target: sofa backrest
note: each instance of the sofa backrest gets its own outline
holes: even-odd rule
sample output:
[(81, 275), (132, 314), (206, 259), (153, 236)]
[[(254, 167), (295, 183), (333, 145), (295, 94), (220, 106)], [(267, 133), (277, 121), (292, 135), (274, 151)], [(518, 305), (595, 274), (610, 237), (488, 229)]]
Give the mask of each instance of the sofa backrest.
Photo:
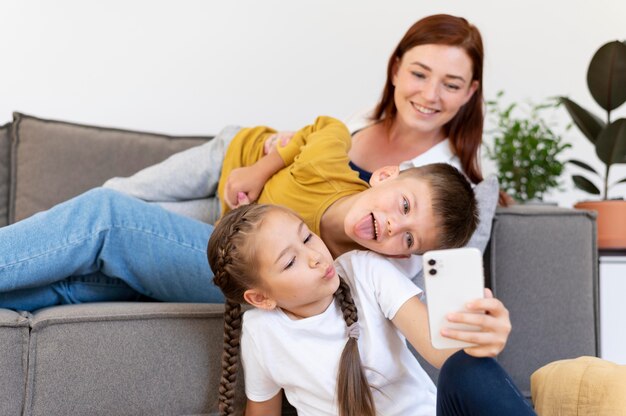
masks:
[(10, 134), (11, 122), (0, 127), (0, 228), (8, 223), (8, 207), (9, 195), (10, 149), (11, 145), (10, 138)]
[(106, 180), (114, 176), (127, 176), (145, 167), (161, 161), (173, 153), (204, 143), (211, 136), (174, 136), (84, 125), (59, 121), (42, 119), (14, 112), (14, 119), (10, 128), (0, 128), (0, 161), (7, 157), (3, 152), (3, 144), (9, 139), (11, 145), (8, 184), (0, 170), (0, 195), (8, 185), (9, 195), (5, 205), (0, 208), (0, 221), (5, 207), (8, 212), (7, 223), (13, 223), (102, 184)]

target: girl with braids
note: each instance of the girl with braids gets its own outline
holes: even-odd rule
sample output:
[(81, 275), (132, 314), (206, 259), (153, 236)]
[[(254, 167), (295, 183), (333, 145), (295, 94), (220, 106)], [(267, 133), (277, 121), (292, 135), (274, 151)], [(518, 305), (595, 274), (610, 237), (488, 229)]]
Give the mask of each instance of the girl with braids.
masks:
[[(465, 414), (498, 415), (525, 415), (534, 413), (505, 372), (492, 358), (504, 348), (510, 329), (507, 309), (486, 290), (486, 297), (468, 304), (468, 310), (487, 314), (457, 313), (449, 315), (449, 321), (476, 325), (481, 329), (475, 332), (445, 329), (444, 336), (474, 343), (463, 351), (433, 349), (429, 340), (426, 308), (417, 297), (421, 291), (392, 264), (376, 253), (365, 251), (354, 251), (343, 254), (335, 260), (326, 246), (294, 212), (280, 206), (252, 204), (240, 207), (226, 214), (217, 225), (209, 241), (207, 252), (215, 283), (226, 297), (223, 372), (219, 392), (221, 415), (232, 415), (235, 411), (233, 401), (240, 347), (247, 395), (246, 416), (281, 414), (282, 390), (299, 415), (338, 415), (343, 416)], [(437, 389), (406, 346), (407, 339), (429, 363), (442, 368)], [(253, 305), (242, 317), (241, 304)]]

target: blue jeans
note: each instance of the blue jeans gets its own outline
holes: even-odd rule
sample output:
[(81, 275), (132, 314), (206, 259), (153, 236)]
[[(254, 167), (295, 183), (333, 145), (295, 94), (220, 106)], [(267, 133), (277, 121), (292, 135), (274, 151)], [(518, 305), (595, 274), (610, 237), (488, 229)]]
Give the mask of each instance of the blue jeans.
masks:
[(447, 359), (440, 371), (437, 389), (437, 415), (476, 415), (485, 416), (496, 415), (519, 416), (536, 414), (529, 403), (515, 385), (503, 368), (493, 358), (477, 358), (469, 356), (463, 351), (459, 351)]
[(0, 307), (22, 310), (32, 310), (57, 304), (105, 301), (137, 300), (145, 297), (169, 302), (224, 302), (223, 294), (212, 282), (213, 275), (207, 262), (206, 249), (213, 226), (169, 212), (161, 208), (109, 189), (97, 188), (17, 223), (0, 229)]

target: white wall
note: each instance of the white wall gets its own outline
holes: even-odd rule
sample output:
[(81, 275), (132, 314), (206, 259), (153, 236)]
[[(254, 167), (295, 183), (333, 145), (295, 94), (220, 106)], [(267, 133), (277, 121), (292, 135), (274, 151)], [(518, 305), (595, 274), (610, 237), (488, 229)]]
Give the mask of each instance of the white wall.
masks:
[[(568, 95), (587, 108), (602, 114), (587, 91), (585, 81), (587, 64), (597, 47), (610, 40), (626, 39), (626, 2), (621, 0), (594, 0), (459, 1), (445, 0), (434, 2), (411, 0), (378, 1), (364, 0), (303, 0), (299, 1), (257, 0), (204, 1), (200, 0), (111, 0), (106, 2), (90, 0), (1, 0), (0, 5), (0, 124), (10, 121), (12, 110), (47, 118), (176, 134), (212, 134), (226, 124), (268, 124), (281, 129), (296, 129), (322, 113), (342, 118), (378, 99), (389, 54), (409, 25), (422, 16), (441, 12), (462, 15), (481, 28), (486, 47), (485, 90), (488, 99), (504, 88), (507, 99), (538, 101), (552, 95)], [(575, 146), (568, 155), (596, 161), (591, 145), (573, 128), (566, 136)], [(569, 174), (562, 177), (567, 190), (551, 197), (565, 207), (588, 196), (572, 189)], [(626, 176), (625, 166), (620, 166), (612, 172), (615, 178)], [(626, 184), (614, 189), (613, 196), (626, 196)], [(489, 162), (483, 164), (486, 172), (494, 171)], [(626, 105), (615, 114), (625, 116)], [(563, 109), (562, 123), (569, 121)]]

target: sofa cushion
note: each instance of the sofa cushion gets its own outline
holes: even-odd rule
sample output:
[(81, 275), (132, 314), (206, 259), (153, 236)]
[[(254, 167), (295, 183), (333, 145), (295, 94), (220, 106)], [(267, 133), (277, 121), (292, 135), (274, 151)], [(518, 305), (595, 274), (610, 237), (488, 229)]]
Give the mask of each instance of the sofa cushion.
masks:
[(0, 126), (0, 228), (8, 223), (8, 210), (9, 193), (10, 149), (11, 145), (10, 138), (10, 132), (11, 122), (3, 126)]
[(28, 372), (25, 414), (36, 415), (104, 414), (109, 415), (135, 414), (156, 415), (197, 415), (215, 412), (217, 408), (217, 384), (220, 380), (223, 324), (223, 304), (139, 303), (95, 303), (79, 305), (66, 305), (41, 310), (33, 315)]
[(15, 222), (79, 194), (89, 189), (100, 185), (109, 178), (115, 176), (127, 176), (145, 167), (161, 161), (173, 153), (204, 143), (210, 137), (180, 137), (83, 125), (59, 121), (40, 119), (15, 112), (12, 132), (14, 144), (11, 156), (11, 177), (9, 211), (9, 222)]
[(526, 397), (530, 397), (530, 376), (533, 371), (550, 362), (584, 355), (597, 356), (597, 315), (598, 277), (595, 214), (585, 211), (546, 206), (515, 205), (508, 208), (497, 208), (490, 245), (487, 251), (485, 265), (495, 296), (502, 301), (509, 311), (512, 327), (507, 346), (498, 357), (498, 362), (503, 366)]
[(29, 337), (28, 319), (15, 312), (0, 308), (0, 415), (15, 416), (21, 415), (24, 401), (23, 394), (26, 379), (27, 357)]
[(535, 409), (541, 416), (574, 415), (582, 416), (589, 415), (603, 415), (622, 416), (626, 415), (626, 365), (620, 365), (595, 357), (586, 356), (575, 359), (560, 360), (546, 365), (533, 373), (531, 377), (531, 384), (532, 396)]

